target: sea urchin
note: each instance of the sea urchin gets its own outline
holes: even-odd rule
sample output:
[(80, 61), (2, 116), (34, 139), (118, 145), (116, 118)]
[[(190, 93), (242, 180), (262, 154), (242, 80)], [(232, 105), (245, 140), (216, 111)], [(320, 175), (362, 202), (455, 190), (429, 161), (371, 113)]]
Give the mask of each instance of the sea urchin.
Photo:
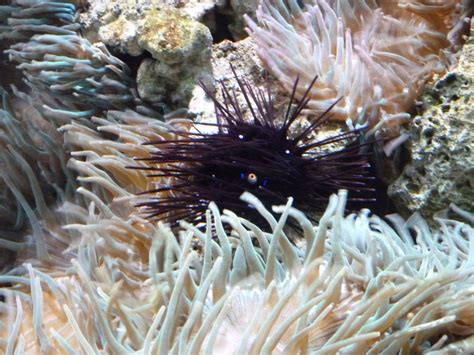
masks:
[[(304, 128), (297, 130), (292, 127), (310, 99), (308, 94), (316, 79), (311, 83), (302, 99), (294, 106), (294, 100), (298, 79), (294, 82), (294, 88), (286, 114), (279, 122), (271, 95), (269, 80), (266, 89), (255, 89), (247, 80), (238, 77), (234, 70), (235, 77), (246, 107), (238, 103), (236, 91), (228, 89), (221, 81), (223, 99), (221, 103), (204, 85), (204, 89), (215, 104), (217, 123), (194, 123), (192, 130), (178, 129), (173, 132), (175, 139), (148, 142), (158, 148), (151, 157), (139, 159), (149, 164), (150, 177), (159, 178), (161, 182), (155, 189), (145, 192), (153, 195), (152, 199), (139, 204), (148, 213), (148, 218), (164, 220), (174, 224), (181, 219), (196, 222), (202, 221), (209, 202), (213, 201), (222, 209), (231, 209), (248, 219), (257, 214), (252, 207), (238, 198), (247, 190), (269, 205), (285, 203), (289, 196), (294, 197), (295, 207), (306, 212), (319, 211), (325, 206), (330, 195), (342, 188), (350, 190), (352, 200), (370, 200), (373, 196), (372, 180), (367, 155), (362, 149), (364, 144), (358, 143), (362, 128), (315, 141), (309, 138), (330, 116), (330, 108)], [(326, 148), (329, 144), (352, 142), (339, 150), (328, 152)], [(204, 133), (204, 126), (213, 127), (214, 133)], [(246, 118), (245, 111), (249, 112), (250, 119)]]

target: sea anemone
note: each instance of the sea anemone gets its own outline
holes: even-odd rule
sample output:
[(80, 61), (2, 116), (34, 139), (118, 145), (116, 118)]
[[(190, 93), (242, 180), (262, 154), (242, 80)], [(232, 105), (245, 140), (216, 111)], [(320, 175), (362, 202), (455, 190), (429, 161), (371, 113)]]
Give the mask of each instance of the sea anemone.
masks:
[(11, 6), (0, 7), (0, 12), (8, 13), (7, 26), (0, 27), (0, 38), (15, 42), (5, 52), (12, 63), (18, 63), (17, 67), (25, 77), (25, 82), (31, 90), (32, 104), (36, 103), (37, 109), (57, 121), (56, 125), (68, 123), (71, 119), (80, 120), (87, 120), (93, 115), (108, 109), (124, 109), (135, 105), (134, 81), (127, 66), (119, 59), (111, 55), (102, 43), (92, 44), (77, 33), (80, 27), (75, 21), (75, 5), (64, 2), (17, 2)]
[[(68, 166), (79, 174), (77, 201), (67, 200), (60, 206), (55, 228), (44, 234), (42, 241), (48, 250), (57, 250), (59, 231), (71, 233), (67, 250), (42, 261), (20, 255), (18, 261), (24, 265), (0, 277), (0, 283), (11, 285), (0, 290), (6, 301), (0, 305), (0, 346), (5, 353), (21, 352), (36, 353), (49, 350), (117, 353), (182, 351), (191, 353), (216, 351), (336, 351), (340, 349), (355, 352), (435, 350), (444, 346), (459, 349), (468, 346), (474, 327), (472, 283), (473, 279), (472, 228), (466, 223), (439, 216), (440, 231), (431, 231), (418, 215), (406, 222), (396, 215), (388, 218), (395, 227), (366, 211), (343, 217), (347, 192), (331, 197), (326, 211), (317, 226), (293, 207), (291, 198), (286, 205), (274, 209), (282, 218), (277, 218), (254, 196), (246, 193), (242, 198), (262, 216), (263, 222), (257, 225), (229, 211), (220, 212), (214, 203), (206, 213), (206, 229), (183, 221), (175, 233), (162, 223), (153, 223), (140, 217), (134, 207), (135, 193), (153, 184), (144, 171), (127, 169), (134, 157), (146, 157), (154, 151), (154, 146), (141, 144), (160, 138), (174, 139), (174, 130), (190, 122), (179, 120), (163, 122), (130, 111), (109, 111), (107, 118), (92, 117), (93, 129), (75, 121), (61, 128), (67, 145), (75, 150)], [(286, 226), (296, 223), (303, 232), (304, 240), (288, 235)], [(474, 217), (453, 207), (466, 218)]]
[(401, 124), (409, 119), (408, 112), (428, 79), (435, 73), (442, 73), (454, 59), (451, 52), (463, 42), (462, 34), (468, 29), (473, 7), (472, 2), (447, 0), (439, 1), (390, 1), (308, 0), (300, 2), (293, 0), (262, 0), (257, 12), (258, 25), (247, 16), (248, 32), (257, 44), (256, 50), (265, 65), (275, 76), (287, 91), (291, 92), (294, 79), (299, 74), (300, 81), (295, 94), (297, 99), (302, 98), (308, 84), (316, 74), (320, 78), (310, 93), (309, 108), (318, 113), (326, 111), (336, 98), (343, 97), (332, 110), (334, 119), (345, 121), (349, 118), (355, 123), (368, 124), (374, 131), (385, 128), (387, 136), (398, 134)]
[[(51, 255), (46, 261), (20, 253), (17, 262), (19, 267), (0, 277), (0, 283), (11, 285), (0, 290), (6, 301), (0, 305), (0, 345), (5, 352), (75, 351), (129, 353), (133, 351), (164, 352), (180, 349), (184, 352), (268, 350), (336, 351), (340, 349), (360, 352), (404, 349), (408, 352), (448, 346), (459, 349), (469, 343), (460, 343), (473, 333), (473, 230), (468, 224), (438, 216), (441, 229), (432, 231), (418, 215), (406, 222), (396, 216), (388, 217), (395, 228), (367, 211), (343, 217), (346, 193), (331, 197), (326, 211), (316, 226), (292, 205), (292, 198), (287, 205), (273, 209), (282, 216), (278, 219), (254, 196), (244, 193), (243, 200), (262, 216), (262, 223), (256, 224), (228, 210), (221, 213), (214, 203), (206, 213), (206, 228), (184, 222), (174, 232), (162, 223), (153, 223), (140, 217), (134, 207), (135, 194), (154, 183), (143, 170), (129, 170), (133, 156), (146, 157), (154, 151), (154, 146), (142, 143), (164, 138), (173, 139), (175, 129), (190, 122), (179, 120), (162, 122), (130, 111), (109, 111), (107, 118), (92, 118), (95, 129), (74, 121), (62, 128), (66, 144), (76, 151), (67, 166), (79, 175), (79, 186), (74, 200), (68, 199), (57, 210), (55, 225), (38, 240)], [(68, 248), (60, 253), (56, 244), (63, 239), (62, 233), (70, 233)], [(304, 238), (294, 237), (286, 225), (298, 224)], [(467, 219), (474, 217), (453, 207)]]
[[(64, 251), (71, 242), (71, 234), (62, 229), (61, 223), (72, 222), (72, 216), (65, 217), (62, 210), (56, 209), (69, 203), (79, 203), (80, 197), (74, 192), (78, 186), (73, 171), (66, 167), (71, 148), (64, 142), (63, 135), (56, 130), (72, 120), (86, 124), (91, 130), (94, 126), (90, 116), (115, 108), (122, 109), (128, 106), (139, 108), (140, 101), (135, 98), (133, 90), (133, 81), (125, 64), (110, 54), (103, 45), (93, 45), (77, 33), (80, 26), (74, 23), (75, 6), (68, 3), (35, 1), (26, 3), (18, 1), (9, 6), (0, 6), (0, 38), (3, 44), (11, 45), (5, 52), (25, 77), (20, 89), (11, 84), (10, 90), (0, 88), (0, 162), (1, 166), (0, 181), (1, 192), (0, 197), (1, 206), (0, 247), (16, 252), (21, 256), (19, 261), (29, 259), (34, 255), (40, 260), (49, 261), (51, 265), (61, 265), (69, 254)], [(47, 244), (45, 235), (54, 236), (56, 243)], [(7, 76), (2, 78), (2, 85), (9, 85)]]
[[(281, 215), (278, 219), (253, 195), (246, 193), (241, 197), (260, 212), (269, 227), (257, 226), (229, 211), (222, 214), (214, 203), (206, 213), (207, 228), (203, 231), (188, 223), (182, 223), (180, 242), (169, 228), (162, 224), (155, 225), (133, 216), (119, 216), (109, 207), (97, 203), (98, 197), (89, 193), (91, 201), (86, 223), (66, 226), (80, 234), (77, 254), (68, 270), (49, 275), (26, 264), (27, 274), (21, 277), (1, 276), (0, 282), (12, 282), (14, 286), (0, 290), (7, 300), (0, 310), (0, 345), (6, 353), (17, 351), (32, 353), (54, 349), (65, 352), (164, 353), (172, 352), (195, 353), (328, 352), (374, 353), (403, 351), (409, 353), (447, 348), (473, 350), (468, 338), (474, 334), (474, 277), (473, 230), (468, 224), (439, 216), (437, 220), (441, 228), (433, 233), (417, 214), (406, 222), (396, 216), (388, 217), (395, 229), (367, 210), (344, 217), (343, 213), (347, 194), (342, 190), (338, 196), (333, 195), (319, 224), (315, 226), (299, 211), (292, 207), (292, 198), (284, 206), (274, 207), (274, 212)], [(304, 239), (294, 246), (283, 230), (291, 217), (304, 231)], [(195, 243), (202, 245), (201, 253), (196, 251)], [(412, 239), (411, 230), (415, 233), (416, 245)], [(474, 216), (459, 211), (470, 219)]]
[(54, 206), (63, 202), (67, 199), (73, 197), (76, 186), (73, 174), (66, 166), (68, 155), (64, 147), (62, 136), (51, 121), (27, 101), (32, 99), (23, 93), (16, 91), (12, 96), (0, 88), (1, 99), (0, 108), (0, 185), (1, 189), (0, 198), (0, 248), (4, 248), (21, 253), (23, 257), (28, 258), (34, 255), (39, 259), (45, 261), (51, 258), (45, 246), (45, 235), (56, 233), (57, 242), (55, 248), (60, 254), (68, 246), (70, 239), (60, 229), (55, 231), (60, 213), (54, 210)]
[[(157, 148), (150, 157), (138, 159), (148, 163), (149, 176), (163, 178), (157, 187), (145, 193), (158, 195), (140, 204), (150, 218), (176, 223), (181, 219), (196, 222), (203, 221), (208, 204), (213, 201), (222, 209), (228, 208), (248, 218), (255, 211), (238, 198), (245, 191), (250, 191), (266, 203), (277, 204), (284, 202), (289, 195), (295, 198), (295, 206), (307, 212), (320, 211), (331, 194), (340, 188), (351, 189), (352, 200), (370, 201), (374, 197), (373, 178), (369, 170), (368, 155), (357, 140), (362, 129), (320, 139), (310, 139), (329, 118), (331, 108), (337, 101), (309, 125), (297, 131), (293, 126), (310, 99), (307, 95), (316, 79), (312, 80), (297, 106), (292, 110), (295, 92), (299, 82), (296, 80), (286, 115), (278, 121), (268, 85), (267, 90), (253, 88), (251, 83), (239, 77), (233, 72), (246, 105), (239, 105), (235, 91), (231, 91), (221, 82), (223, 101), (221, 102), (204, 87), (205, 91), (214, 99), (217, 123), (195, 123), (190, 129), (174, 130), (176, 138), (149, 142)], [(353, 143), (335, 150), (334, 143)], [(244, 116), (250, 111), (250, 120)], [(330, 145), (334, 150), (328, 152)]]
[[(318, 224), (293, 207), (293, 198), (280, 197), (272, 212), (258, 198), (258, 188), (242, 195), (243, 204), (260, 216), (258, 224), (246, 218), (238, 207), (235, 213), (211, 202), (204, 213), (204, 226), (183, 221), (175, 228), (143, 218), (134, 206), (137, 193), (165, 185), (168, 176), (147, 177), (147, 170), (129, 170), (130, 164), (149, 169), (149, 162), (140, 160), (156, 153), (155, 145), (142, 143), (184, 140), (197, 133), (197, 138), (204, 139), (203, 124), (190, 128), (189, 120), (157, 120), (154, 112), (144, 109), (151, 117), (131, 109), (110, 110), (117, 101), (101, 100), (96, 111), (80, 111), (80, 107), (95, 108), (89, 89), (81, 97), (81, 84), (95, 85), (100, 76), (60, 92), (40, 81), (31, 80), (32, 94), (27, 95), (15, 90), (11, 97), (5, 93), (0, 112), (0, 153), (5, 201), (14, 199), (15, 227), (27, 222), (30, 228), (24, 240), (4, 240), (17, 232), (0, 234), (0, 245), (20, 251), (13, 269), (0, 275), (0, 350), (6, 354), (23, 353), (125, 353), (296, 352), (305, 352), (392, 353), (400, 351), (407, 353), (435, 350), (474, 351), (474, 233), (470, 225), (441, 214), (435, 218), (441, 228), (431, 230), (418, 214), (406, 221), (395, 215), (382, 220), (367, 210), (344, 216), (347, 191), (329, 197), (328, 206)], [(231, 125), (225, 117), (239, 119), (242, 126), (259, 122), (265, 126), (271, 100), (258, 91), (248, 90), (249, 84), (241, 80), (252, 110), (250, 121), (245, 121), (236, 109), (233, 93), (228, 91), (218, 114), (220, 121), (211, 127), (228, 133)], [(301, 131), (288, 132), (289, 140), (317, 127), (328, 116), (323, 116)], [(299, 114), (292, 113), (273, 123), (274, 132)], [(472, 224), (474, 216), (451, 205), (451, 210)], [(99, 89), (114, 92), (115, 80), (104, 80)], [(35, 103), (36, 94), (48, 100), (49, 109)], [(298, 144), (320, 146), (321, 142), (310, 138)], [(294, 235), (289, 225), (298, 224), (301, 236)], [(306, 106), (306, 99), (300, 101), (294, 113)], [(95, 62), (87, 69), (100, 70), (100, 62)], [(31, 73), (40, 77), (42, 71), (33, 66)], [(357, 138), (357, 132), (348, 132), (347, 138)], [(47, 3), (21, 1), (26, 5)], [(52, 193), (56, 203), (46, 199)], [(62, 74), (57, 62), (52, 65)], [(356, 142), (356, 157), (361, 149)], [(305, 206), (304, 195), (299, 204)]]

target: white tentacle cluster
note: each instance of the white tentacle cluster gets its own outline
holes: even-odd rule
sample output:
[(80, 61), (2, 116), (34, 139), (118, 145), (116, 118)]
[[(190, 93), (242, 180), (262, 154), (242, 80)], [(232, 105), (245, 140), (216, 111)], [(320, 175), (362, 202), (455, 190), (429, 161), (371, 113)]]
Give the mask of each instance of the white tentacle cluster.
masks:
[(297, 98), (302, 96), (309, 82), (317, 75), (318, 81), (311, 93), (312, 99), (307, 106), (316, 113), (324, 112), (337, 99), (342, 98), (332, 111), (333, 118), (344, 121), (349, 118), (355, 123), (366, 124), (372, 128), (379, 122), (383, 122), (383, 128), (393, 134), (399, 131), (401, 124), (407, 122), (407, 115), (400, 115), (408, 111), (433, 73), (442, 73), (454, 60), (453, 51), (459, 48), (463, 41), (462, 34), (466, 32), (473, 9), (472, 3), (460, 0), (410, 1), (336, 0), (262, 0), (257, 12), (258, 24), (247, 16), (248, 32), (256, 43), (256, 50), (265, 65), (290, 93), (296, 76), (300, 77)]
[[(397, 216), (388, 217), (393, 227), (368, 211), (344, 216), (346, 193), (342, 190), (338, 196), (333, 195), (319, 224), (315, 226), (300, 212), (291, 207), (292, 199), (284, 206), (275, 207), (272, 214), (253, 195), (245, 194), (241, 197), (257, 209), (268, 223), (268, 227), (257, 226), (226, 210), (222, 215), (213, 203), (207, 213), (207, 224), (203, 230), (183, 222), (179, 238), (164, 224), (153, 225), (134, 216), (119, 216), (105, 204), (91, 202), (86, 222), (65, 227), (80, 234), (77, 254), (66, 273), (49, 274), (27, 264), (28, 275), (22, 277), (0, 276), (0, 281), (15, 283), (15, 287), (1, 290), (7, 301), (2, 308), (1, 333), (4, 349), (31, 352), (52, 348), (66, 352), (98, 353), (102, 351), (114, 353), (292, 353), (296, 351), (323, 353), (334, 353), (341, 350), (358, 353), (434, 350), (444, 347), (452, 335), (466, 336), (474, 332), (474, 231), (468, 224), (445, 218), (436, 218), (441, 228), (433, 232), (418, 215), (406, 221)], [(304, 239), (291, 239), (284, 227), (290, 218), (302, 228)], [(97, 201), (97, 196), (90, 192), (90, 198)]]

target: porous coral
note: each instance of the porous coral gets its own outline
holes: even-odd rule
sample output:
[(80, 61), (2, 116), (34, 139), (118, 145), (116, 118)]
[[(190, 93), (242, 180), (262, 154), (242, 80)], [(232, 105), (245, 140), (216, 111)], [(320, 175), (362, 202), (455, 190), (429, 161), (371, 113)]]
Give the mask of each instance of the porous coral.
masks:
[(474, 43), (466, 43), (461, 50), (458, 65), (452, 70), (427, 87), (417, 106), (418, 110), (410, 130), (411, 140), (407, 146), (410, 151), (410, 160), (397, 180), (389, 186), (388, 193), (401, 213), (410, 214), (416, 210), (427, 217), (450, 203), (454, 203), (462, 208), (472, 208), (474, 198), (474, 162), (473, 158), (474, 142)]
[(375, 129), (383, 128), (393, 135), (398, 133), (401, 124), (409, 119), (407, 113), (426, 81), (435, 73), (442, 73), (454, 59), (450, 52), (462, 42), (462, 35), (468, 27), (473, 7), (472, 2), (447, 0), (443, 1), (390, 1), (308, 0), (301, 2), (293, 0), (284, 1), (262, 0), (257, 13), (258, 25), (248, 17), (248, 31), (257, 44), (257, 51), (268, 69), (273, 73), (289, 92), (295, 76), (299, 75), (301, 84), (297, 93), (301, 97), (307, 84), (315, 75), (319, 75), (318, 83), (313, 92), (309, 107), (318, 113), (322, 112), (338, 98), (342, 98), (336, 107), (334, 118), (344, 121), (349, 118), (355, 123), (366, 124)]

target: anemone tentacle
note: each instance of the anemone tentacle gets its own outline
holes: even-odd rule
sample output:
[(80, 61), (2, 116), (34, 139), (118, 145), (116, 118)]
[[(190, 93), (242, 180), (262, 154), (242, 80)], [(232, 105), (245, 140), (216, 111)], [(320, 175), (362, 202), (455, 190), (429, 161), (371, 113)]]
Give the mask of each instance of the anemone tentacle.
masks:
[[(160, 223), (156, 225), (132, 215), (117, 215), (115, 210), (95, 203), (97, 196), (90, 192), (91, 203), (85, 223), (67, 226), (81, 235), (76, 257), (67, 273), (56, 273), (53, 278), (27, 264), (28, 275), (22, 277), (0, 276), (0, 282), (13, 282), (17, 286), (0, 290), (8, 302), (0, 313), (0, 346), (13, 350), (24, 349), (28, 354), (53, 347), (59, 351), (112, 352), (118, 353), (143, 352), (221, 353), (250, 352), (328, 352), (345, 351), (353, 353), (390, 352), (403, 348), (410, 352), (435, 350), (444, 347), (458, 349), (469, 344), (468, 337), (474, 333), (473, 282), (474, 278), (473, 229), (468, 224), (439, 216), (439, 231), (431, 231), (420, 217), (416, 215), (407, 222), (395, 216), (390, 217), (396, 228), (366, 211), (345, 216), (343, 212), (348, 192), (341, 191), (338, 196), (333, 195), (319, 225), (314, 225), (288, 201), (286, 205), (273, 208), (275, 216), (254, 196), (248, 193), (241, 198), (257, 208), (270, 226), (262, 229), (228, 210), (221, 214), (213, 203), (206, 213), (207, 227), (204, 231), (186, 222), (181, 223), (182, 237), (180, 243), (170, 228)], [(282, 228), (292, 218), (305, 232), (299, 247), (290, 243)], [(408, 229), (416, 230), (418, 245), (414, 244)], [(464, 337), (463, 344), (451, 341), (457, 336)], [(201, 244), (201, 252), (196, 252), (195, 243)], [(212, 239), (216, 231), (219, 244)], [(90, 316), (97, 322), (89, 323)]]
[(247, 16), (248, 32), (257, 44), (256, 50), (265, 65), (281, 83), (287, 91), (291, 93), (294, 76), (299, 75), (301, 79), (295, 97), (300, 100), (313, 76), (318, 75), (319, 79), (311, 93), (308, 108), (318, 113), (324, 112), (337, 97), (343, 97), (333, 110), (333, 119), (345, 121), (349, 118), (355, 124), (367, 124), (373, 129), (386, 131), (387, 135), (398, 134), (403, 124), (409, 120), (409, 114), (401, 115), (410, 109), (429, 78), (435, 73), (444, 72), (455, 60), (453, 53), (460, 48), (469, 29), (469, 24), (474, 8), (472, 1), (457, 0), (421, 1), (326, 0), (262, 0), (257, 11), (258, 24)]

